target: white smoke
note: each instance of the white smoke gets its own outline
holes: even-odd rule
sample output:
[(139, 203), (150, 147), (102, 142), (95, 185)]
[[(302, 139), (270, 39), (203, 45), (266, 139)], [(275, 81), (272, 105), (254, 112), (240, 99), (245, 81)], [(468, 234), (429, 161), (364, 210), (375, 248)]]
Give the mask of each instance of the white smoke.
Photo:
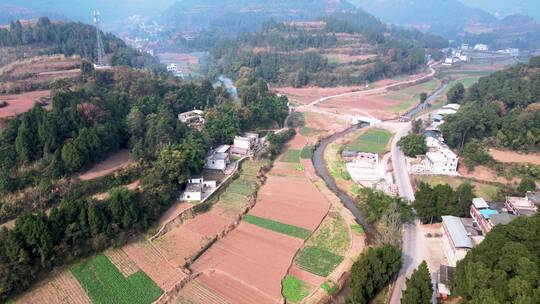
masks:
[(238, 99), (238, 96), (237, 87), (236, 87), (231, 79), (222, 75), (218, 77), (218, 85), (224, 85), (231, 98), (234, 100)]

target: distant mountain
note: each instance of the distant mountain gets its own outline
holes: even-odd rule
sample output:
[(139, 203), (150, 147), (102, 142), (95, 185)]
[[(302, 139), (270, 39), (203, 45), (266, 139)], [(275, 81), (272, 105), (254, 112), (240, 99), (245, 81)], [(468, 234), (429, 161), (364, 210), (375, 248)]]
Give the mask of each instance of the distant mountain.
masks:
[(467, 27), (482, 25), (492, 25), (498, 21), (494, 16), (483, 10), (475, 8), (470, 8), (458, 0), (349, 0), (354, 4), (366, 10), (386, 22), (396, 24), (407, 26), (429, 31), (434, 33), (446, 35), (456, 33)]
[(276, 0), (272, 1), (260, 0), (183, 0), (176, 3), (167, 10), (160, 19), (160, 23), (165, 23), (175, 28), (188, 30), (210, 28), (210, 27), (221, 28), (225, 27), (239, 31), (248, 30), (254, 30), (254, 27), (258, 26), (270, 19), (281, 21), (306, 20), (316, 18), (326, 14), (354, 10), (355, 6), (344, 0)]
[(540, 1), (536, 0), (518, 0), (514, 1), (504, 0), (462, 0), (462, 2), (469, 6), (483, 9), (497, 16), (502, 17), (509, 16), (507, 15), (522, 14), (529, 15), (540, 21)]
[(15, 19), (46, 15), (52, 17), (75, 21), (91, 22), (91, 11), (96, 10), (101, 11), (103, 22), (115, 22), (129, 17), (133, 15), (152, 16), (160, 14), (165, 9), (174, 3), (174, 0), (96, 0), (89, 1), (83, 0), (2, 0), (0, 6), (0, 22), (5, 23)]

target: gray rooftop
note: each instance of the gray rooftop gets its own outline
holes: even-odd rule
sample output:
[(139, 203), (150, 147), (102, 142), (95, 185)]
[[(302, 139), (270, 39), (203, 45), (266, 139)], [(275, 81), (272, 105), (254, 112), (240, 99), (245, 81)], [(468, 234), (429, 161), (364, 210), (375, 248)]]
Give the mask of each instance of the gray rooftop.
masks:
[(502, 224), (504, 225), (509, 223), (518, 216), (512, 214), (506, 213), (501, 213), (499, 214), (495, 214), (490, 216), (490, 219), (493, 224), (493, 225), (497, 225)]
[(451, 238), (453, 241), (456, 248), (472, 248), (473, 246), (472, 242), (460, 218), (453, 216), (442, 216), (443, 224), (446, 226)]

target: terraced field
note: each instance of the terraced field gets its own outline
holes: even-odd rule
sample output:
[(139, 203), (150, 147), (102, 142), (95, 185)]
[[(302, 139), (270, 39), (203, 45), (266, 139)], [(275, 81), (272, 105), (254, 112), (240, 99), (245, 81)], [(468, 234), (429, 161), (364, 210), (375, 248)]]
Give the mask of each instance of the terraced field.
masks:
[(86, 291), (90, 298), (94, 304), (103, 303), (148, 304), (153, 302), (162, 294), (162, 290), (142, 271), (138, 271), (131, 275), (126, 277), (117, 269), (105, 255), (100, 255), (75, 265), (70, 268), (71, 271)]

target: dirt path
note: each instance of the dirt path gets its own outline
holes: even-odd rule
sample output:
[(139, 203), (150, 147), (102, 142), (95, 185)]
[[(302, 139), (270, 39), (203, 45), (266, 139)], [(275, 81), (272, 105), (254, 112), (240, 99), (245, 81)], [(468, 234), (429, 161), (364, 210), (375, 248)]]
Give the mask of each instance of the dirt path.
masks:
[(134, 162), (134, 161), (129, 150), (124, 149), (110, 156), (103, 161), (95, 165), (89, 170), (78, 177), (83, 181), (90, 180), (104, 176), (113, 173), (113, 172), (126, 167)]

